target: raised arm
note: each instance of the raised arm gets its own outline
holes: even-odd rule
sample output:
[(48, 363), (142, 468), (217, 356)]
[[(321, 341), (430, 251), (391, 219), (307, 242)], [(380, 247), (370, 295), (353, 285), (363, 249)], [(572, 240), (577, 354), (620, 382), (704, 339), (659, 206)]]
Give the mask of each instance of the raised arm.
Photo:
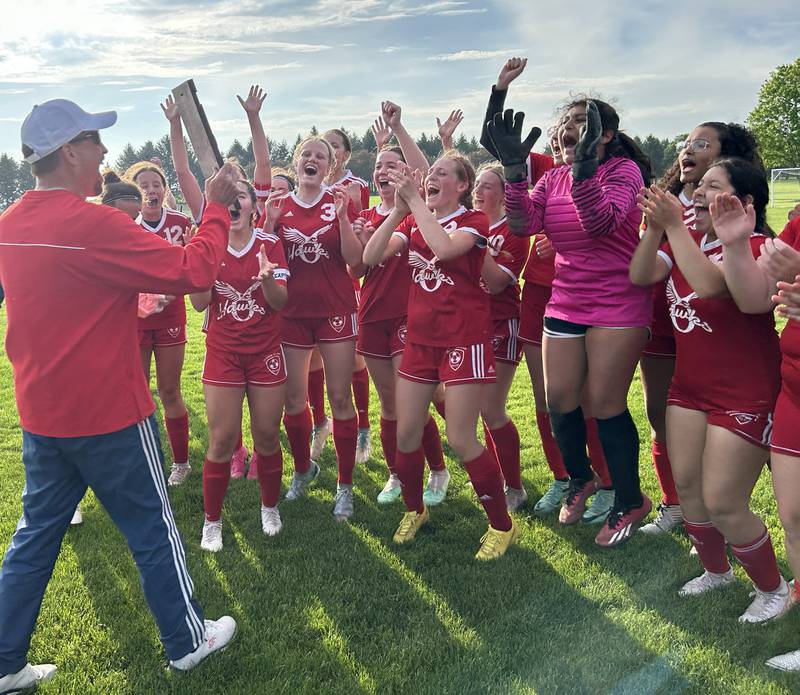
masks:
[(427, 159), (411, 136), (409, 135), (401, 121), (401, 107), (389, 101), (384, 101), (381, 105), (383, 120), (391, 129), (397, 140), (407, 164), (413, 170), (419, 170), (423, 176), (427, 174), (429, 167)]
[(184, 141), (179, 109), (170, 94), (161, 106), (162, 110), (170, 125), (170, 146), (173, 165), (177, 176), (179, 187), (193, 217), (196, 222), (200, 222), (200, 216), (203, 210), (203, 194), (197, 181), (190, 169), (188, 155)]
[(493, 119), (496, 114), (502, 113), (509, 85), (523, 72), (527, 63), (527, 58), (511, 57), (504, 65), (501, 70), (496, 83), (492, 88), (485, 116), (482, 123), (480, 139), (480, 143), (495, 159), (501, 160), (488, 133), (487, 124)]
[(463, 113), (459, 108), (452, 111), (443, 124), (437, 116), (436, 118), (437, 130), (442, 144), (443, 152), (454, 148), (453, 134), (464, 118)]
[(249, 90), (247, 98), (243, 100), (238, 94), (237, 99), (246, 112), (251, 134), (255, 165), (253, 180), (257, 190), (268, 190), (271, 185), (271, 167), (268, 141), (260, 117), (261, 108), (267, 95), (258, 85), (252, 85)]
[(336, 186), (333, 189), (340, 235), (340, 248), (343, 259), (348, 266), (355, 267), (359, 265), (362, 261), (362, 246), (354, 232), (348, 214), (348, 210), (350, 198), (348, 191), (344, 187)]

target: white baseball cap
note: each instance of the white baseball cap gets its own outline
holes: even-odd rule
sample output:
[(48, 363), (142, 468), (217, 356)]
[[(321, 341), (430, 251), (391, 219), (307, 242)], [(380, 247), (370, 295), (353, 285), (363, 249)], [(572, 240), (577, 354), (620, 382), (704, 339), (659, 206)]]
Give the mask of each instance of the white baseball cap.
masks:
[(31, 112), (25, 119), (21, 128), (21, 137), (22, 145), (34, 151), (24, 158), (26, 162), (33, 163), (54, 152), (83, 132), (100, 130), (111, 126), (117, 121), (117, 114), (114, 110), (93, 114), (87, 113), (71, 100), (55, 99), (34, 106)]

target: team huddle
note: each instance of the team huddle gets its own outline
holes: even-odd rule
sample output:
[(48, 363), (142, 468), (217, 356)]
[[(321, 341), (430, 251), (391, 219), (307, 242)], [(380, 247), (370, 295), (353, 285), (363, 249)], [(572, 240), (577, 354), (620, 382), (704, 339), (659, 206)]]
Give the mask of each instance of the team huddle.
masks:
[[(317, 462), (331, 434), (339, 473), (332, 516), (341, 522), (356, 515), (352, 472), (370, 458), (369, 379), (380, 397), (380, 441), (388, 471), (378, 504), (406, 506), (392, 540), (411, 544), (435, 507), (445, 502), (450, 478), (432, 405), (445, 421), (447, 442), (464, 467), (489, 522), (475, 558), (493, 561), (505, 554), (521, 532), (514, 518), (528, 500), (521, 474), (520, 435), (505, 406), (522, 355), (530, 374), (537, 426), (553, 482), (531, 508), (535, 516), (557, 515), (560, 524), (597, 524), (596, 544), (607, 548), (623, 544), (637, 531), (652, 536), (684, 527), (704, 570), (678, 591), (693, 597), (734, 581), (729, 551), (753, 581), (755, 596), (738, 621), (757, 624), (780, 617), (800, 598), (800, 588), (782, 578), (767, 528), (748, 503), (765, 464), (771, 468), (790, 566), (800, 574), (800, 471), (800, 328), (800, 217), (790, 221), (778, 239), (765, 221), (769, 186), (754, 136), (742, 125), (712, 121), (694, 127), (662, 180), (654, 184), (649, 161), (633, 139), (622, 133), (615, 108), (600, 100), (578, 96), (562, 106), (547, 133), (549, 155), (532, 152), (542, 130), (523, 135), (523, 114), (504, 108), (510, 84), (524, 71), (526, 61), (515, 57), (504, 65), (490, 95), (480, 142), (497, 161), (477, 168), (452, 147), (452, 134), (464, 116), (457, 110), (440, 127), (443, 153), (431, 164), (403, 126), (400, 106), (385, 101), (372, 129), (378, 149), (372, 181), (381, 201), (370, 208), (370, 185), (346, 169), (351, 149), (347, 134), (337, 128), (298, 142), (290, 171), (272, 168), (260, 111), (266, 95), (255, 85), (240, 103), (248, 118), (255, 157), (253, 179), (235, 163), (235, 199), (228, 206), (227, 250), (211, 285), (188, 295), (192, 309), (205, 313), (206, 350), (202, 373), (209, 443), (202, 469), (204, 512), (201, 549), (215, 553), (223, 548), (222, 508), (231, 476), (258, 479), (263, 530), (270, 537), (281, 532), (282, 425), (289, 443), (294, 472), (284, 502), (299, 504), (321, 471)], [(191, 173), (178, 108), (170, 97), (161, 107), (169, 122), (172, 160), (188, 215), (177, 211), (159, 162), (140, 162), (125, 172), (107, 172), (99, 202), (128, 214), (147, 233), (188, 249), (198, 242), (207, 218), (220, 214)], [(187, 335), (184, 297), (140, 289), (138, 336), (143, 371), (149, 380), (152, 359), (173, 460), (168, 485), (191, 484), (188, 413), (179, 390)], [(626, 400), (637, 366), (641, 374), (652, 437), (652, 458), (663, 496), (655, 511), (639, 482), (639, 436)], [(800, 670), (800, 649), (767, 662), (780, 670)], [(242, 444), (242, 409), (247, 398), (253, 453)], [(775, 308), (788, 322), (778, 338)]]

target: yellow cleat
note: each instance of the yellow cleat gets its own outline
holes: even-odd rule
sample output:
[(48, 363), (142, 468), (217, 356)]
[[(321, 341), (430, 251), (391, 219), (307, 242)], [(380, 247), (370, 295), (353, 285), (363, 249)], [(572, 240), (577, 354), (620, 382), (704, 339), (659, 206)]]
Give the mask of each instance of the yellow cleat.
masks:
[(491, 560), (496, 559), (504, 555), (510, 545), (516, 541), (519, 535), (519, 530), (512, 517), (512, 527), (507, 531), (500, 531), (490, 526), (481, 539), (481, 546), (475, 557), (477, 560)]
[(393, 538), (394, 542), (398, 544), (402, 544), (407, 543), (413, 540), (419, 528), (427, 522), (430, 517), (426, 506), (421, 513), (413, 512), (406, 512), (403, 517)]

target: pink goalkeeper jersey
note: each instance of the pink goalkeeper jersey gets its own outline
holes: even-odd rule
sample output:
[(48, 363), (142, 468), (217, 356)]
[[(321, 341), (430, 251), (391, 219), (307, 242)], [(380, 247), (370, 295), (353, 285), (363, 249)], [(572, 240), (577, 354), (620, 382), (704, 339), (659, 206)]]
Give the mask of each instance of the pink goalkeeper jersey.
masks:
[(642, 217), (634, 201), (644, 182), (637, 165), (629, 159), (615, 157), (603, 162), (595, 175), (589, 179), (573, 183), (571, 167), (559, 167), (546, 171), (529, 196), (526, 181), (506, 185), (505, 202), (507, 215), (530, 235), (544, 231), (556, 251), (555, 270), (551, 298), (546, 310), (548, 316), (584, 325), (606, 327), (650, 326), (652, 288), (634, 286), (627, 277), (630, 262), (639, 240), (639, 229)]

